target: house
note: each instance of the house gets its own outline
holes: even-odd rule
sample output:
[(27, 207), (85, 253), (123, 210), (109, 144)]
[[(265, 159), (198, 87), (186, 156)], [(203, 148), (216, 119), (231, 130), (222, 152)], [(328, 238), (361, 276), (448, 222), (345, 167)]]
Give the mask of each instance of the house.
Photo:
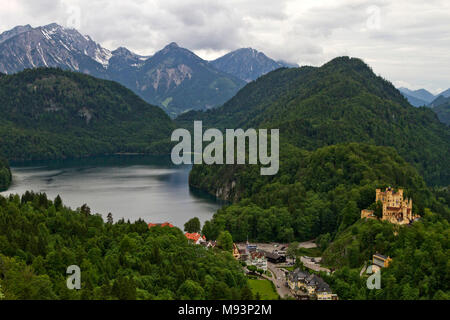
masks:
[(265, 253), (255, 251), (254, 252), (250, 252), (248, 253), (247, 262), (246, 260), (247, 265), (251, 265), (255, 266), (259, 269), (261, 269), (265, 271), (267, 271), (267, 260), (264, 254)]
[(172, 224), (168, 222), (163, 222), (165, 223), (148, 223), (148, 227), (151, 228), (157, 226), (164, 227), (168, 226), (167, 227), (173, 228), (175, 226), (173, 225)]
[(328, 284), (324, 282), (322, 282), (318, 284), (318, 285), (315, 292), (316, 294), (317, 300), (337, 300), (337, 294), (333, 294)]
[(321, 278), (314, 274), (310, 274), (305, 280), (305, 287), (309, 295), (314, 295), (316, 290), (323, 280)]
[(286, 261), (286, 257), (281, 255), (277, 253), (264, 252), (265, 256), (269, 262), (276, 264), (278, 263), (282, 263)]
[(306, 271), (301, 270), (297, 268), (288, 275), (287, 279), (287, 283), (291, 291), (297, 298), (301, 299), (308, 298), (306, 299), (329, 300), (336, 300), (338, 299), (337, 295), (332, 293), (331, 289), (327, 283), (320, 277), (314, 274), (310, 274)]
[(211, 240), (207, 242), (206, 243), (206, 247), (208, 248), (212, 248), (216, 247), (217, 243), (217, 241), (213, 240), (215, 241), (211, 241)]
[(388, 256), (387, 256), (377, 253), (373, 255), (372, 260), (372, 272), (378, 272), (381, 268), (385, 268), (389, 266), (390, 262), (392, 262), (392, 259)]
[(208, 241), (202, 241), (200, 244), (205, 247), (208, 248), (213, 248), (217, 245), (217, 241), (214, 241), (210, 240)]
[(236, 260), (239, 260), (241, 256), (240, 252), (236, 244), (234, 242), (233, 244), (233, 248), (232, 252), (233, 256)]
[(207, 241), (205, 236), (202, 236), (198, 233), (185, 233), (186, 238), (191, 241), (195, 244), (201, 244)]
[(380, 254), (377, 253), (373, 255), (373, 264), (382, 267), (388, 267), (390, 263), (392, 260), (390, 257)]
[(248, 242), (247, 240), (246, 248), (247, 252), (253, 252), (257, 251), (257, 245), (253, 245), (248, 243)]
[(248, 254), (246, 250), (244, 249), (239, 249), (240, 259), (242, 261), (246, 262), (248, 259)]
[(305, 280), (309, 275), (309, 273), (305, 271), (303, 271), (298, 268), (288, 274), (287, 281), (288, 287), (294, 292), (298, 291), (304, 288)]
[(277, 253), (277, 254), (282, 256), (286, 256), (286, 252), (287, 246), (282, 246), (278, 251), (277, 249), (275, 253)]
[[(384, 190), (386, 191), (381, 191), (381, 189), (376, 189), (376, 202), (380, 201), (382, 204), (382, 215), (381, 220), (390, 222), (394, 224), (399, 224), (401, 225), (410, 224), (420, 217), (412, 212), (412, 199), (405, 198), (403, 189), (394, 190), (393, 188), (389, 187)], [(375, 215), (373, 210), (365, 209), (361, 211), (361, 219), (378, 219)]]

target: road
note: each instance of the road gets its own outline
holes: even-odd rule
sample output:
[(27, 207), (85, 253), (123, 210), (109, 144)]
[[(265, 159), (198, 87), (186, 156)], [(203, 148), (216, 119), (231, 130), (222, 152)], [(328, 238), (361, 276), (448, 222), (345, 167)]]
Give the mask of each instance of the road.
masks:
[(323, 271), (328, 273), (332, 272), (328, 269), (320, 266), (320, 264), (312, 262), (310, 257), (301, 256), (300, 259), (304, 266), (311, 269), (315, 271)]
[(286, 296), (293, 297), (289, 289), (286, 285), (285, 273), (273, 264), (269, 262), (268, 263), (268, 268), (269, 270), (272, 274), (272, 279), (268, 279), (273, 282), (280, 297), (285, 298)]
[(299, 243), (299, 248), (313, 248), (317, 247), (317, 244), (313, 241), (315, 240), (310, 240), (308, 241), (307, 241)]

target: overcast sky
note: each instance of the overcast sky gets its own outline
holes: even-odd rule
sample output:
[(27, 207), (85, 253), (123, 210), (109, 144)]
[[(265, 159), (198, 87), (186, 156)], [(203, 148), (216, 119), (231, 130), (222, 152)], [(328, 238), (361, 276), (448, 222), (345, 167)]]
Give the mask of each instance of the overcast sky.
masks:
[(150, 55), (172, 41), (195, 52), (204, 59), (213, 59), (227, 52), (242, 47), (251, 47), (264, 52), (270, 57), (304, 65), (320, 65), (337, 56), (346, 55), (362, 58), (379, 74), (391, 81), (397, 86), (405, 86), (412, 89), (425, 88), (435, 93), (450, 87), (450, 0), (391, 0), (334, 0), (245, 0), (80, 0), (0, 0), (0, 33), (17, 25), (30, 24), (34, 27), (55, 22), (68, 27), (75, 27), (81, 32), (88, 35), (108, 49), (124, 46), (139, 54)]

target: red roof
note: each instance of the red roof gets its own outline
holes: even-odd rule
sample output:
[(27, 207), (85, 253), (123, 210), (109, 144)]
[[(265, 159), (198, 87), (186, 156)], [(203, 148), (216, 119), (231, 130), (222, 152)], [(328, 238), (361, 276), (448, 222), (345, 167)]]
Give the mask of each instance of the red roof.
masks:
[(166, 227), (167, 226), (172, 228), (174, 227), (171, 223), (167, 222), (163, 222), (165, 223), (149, 223), (148, 226), (150, 228), (156, 226)]
[(198, 233), (185, 233), (186, 238), (190, 239), (188, 240), (192, 240), (196, 243), (201, 236), (203, 240), (206, 240), (205, 236), (202, 236)]
[(251, 254), (250, 254), (252, 259), (262, 258), (265, 257), (264, 253), (260, 252), (251, 252)]

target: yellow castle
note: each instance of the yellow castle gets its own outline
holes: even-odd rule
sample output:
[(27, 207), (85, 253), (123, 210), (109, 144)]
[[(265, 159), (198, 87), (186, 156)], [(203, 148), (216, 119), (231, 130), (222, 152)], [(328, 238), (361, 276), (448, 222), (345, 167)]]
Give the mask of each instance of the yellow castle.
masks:
[[(409, 224), (419, 217), (412, 212), (412, 199), (404, 199), (403, 188), (396, 191), (393, 188), (389, 187), (384, 190), (386, 191), (381, 191), (381, 189), (376, 189), (376, 202), (380, 201), (382, 204), (382, 216), (381, 220), (388, 221), (394, 224)], [(373, 211), (365, 209), (361, 211), (361, 218), (376, 218)]]

